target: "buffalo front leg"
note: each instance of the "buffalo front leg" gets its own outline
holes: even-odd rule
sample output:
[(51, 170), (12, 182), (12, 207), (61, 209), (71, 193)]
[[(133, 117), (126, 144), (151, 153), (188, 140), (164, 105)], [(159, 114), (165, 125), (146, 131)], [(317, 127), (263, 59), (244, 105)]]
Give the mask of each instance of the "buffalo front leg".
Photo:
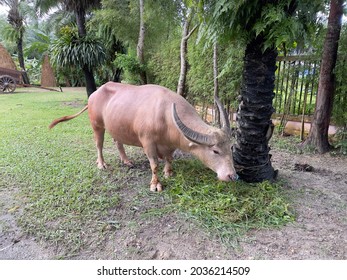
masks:
[(170, 156), (166, 156), (165, 159), (164, 174), (165, 178), (167, 178), (173, 175), (172, 164), (173, 158), (171, 154)]
[(94, 128), (94, 138), (96, 143), (97, 153), (97, 167), (100, 169), (106, 169), (107, 167), (103, 157), (103, 152), (102, 154), (104, 139), (105, 129), (98, 128)]
[(133, 167), (133, 163), (131, 161), (127, 156), (125, 152), (125, 150), (123, 144), (115, 140), (114, 141), (114, 142), (119, 152), (120, 157), (122, 162), (126, 165), (130, 167)]
[(158, 192), (162, 191), (162, 186), (160, 182), (159, 183), (158, 170), (158, 165), (159, 167), (158, 160), (158, 156), (155, 147), (147, 147), (145, 148), (144, 149), (146, 154), (149, 160), (151, 168), (152, 174), (152, 178), (150, 184), (150, 191), (158, 191)]
[(149, 159), (152, 172), (152, 178), (150, 184), (150, 190), (152, 191), (156, 191), (161, 192), (162, 190), (162, 186), (160, 182), (159, 183), (158, 170), (158, 159), (156, 158), (151, 158), (153, 159)]

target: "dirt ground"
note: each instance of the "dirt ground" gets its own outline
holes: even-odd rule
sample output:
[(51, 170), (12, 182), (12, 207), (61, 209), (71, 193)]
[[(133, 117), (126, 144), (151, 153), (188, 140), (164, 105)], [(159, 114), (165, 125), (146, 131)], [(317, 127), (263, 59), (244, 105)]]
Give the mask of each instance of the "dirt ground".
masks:
[[(179, 216), (167, 215), (150, 217), (147, 219), (141, 218), (138, 209), (129, 207), (132, 198), (131, 190), (121, 190), (122, 205), (114, 210), (114, 214), (123, 225), (100, 246), (94, 246), (67, 258), (74, 259), (226, 259), (347, 259), (347, 158), (334, 157), (330, 155), (302, 155), (281, 151), (273, 150), (273, 166), (279, 170), (279, 180), (284, 182), (284, 187), (290, 198), (292, 207), (296, 215), (296, 221), (279, 229), (267, 229), (248, 232), (239, 242), (238, 247), (229, 247), (205, 233), (193, 222)], [(0, 220), (0, 259), (57, 259), (56, 250), (30, 236), (24, 235), (16, 223), (15, 209), (11, 209), (12, 202), (16, 195), (16, 189), (0, 192), (0, 205), (2, 209)], [(160, 198), (156, 197), (157, 202), (160, 206)], [(309, 169), (305, 164), (312, 166), (313, 170)]]

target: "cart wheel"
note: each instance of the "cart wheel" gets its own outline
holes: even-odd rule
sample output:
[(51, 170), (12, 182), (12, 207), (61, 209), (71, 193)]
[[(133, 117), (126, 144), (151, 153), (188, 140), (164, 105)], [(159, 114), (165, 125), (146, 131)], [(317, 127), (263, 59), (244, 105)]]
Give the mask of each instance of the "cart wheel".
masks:
[(6, 75), (2, 75), (1, 77), (0, 75), (0, 91), (4, 92), (5, 93), (13, 93), (16, 88), (16, 81), (10, 76)]

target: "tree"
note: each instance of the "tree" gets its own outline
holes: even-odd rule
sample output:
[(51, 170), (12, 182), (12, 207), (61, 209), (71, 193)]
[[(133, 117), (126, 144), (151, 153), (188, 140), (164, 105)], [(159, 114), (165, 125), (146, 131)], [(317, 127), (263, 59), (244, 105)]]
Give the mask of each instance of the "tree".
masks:
[[(60, 4), (64, 7), (66, 11), (72, 12), (75, 16), (78, 33), (79, 38), (80, 38), (82, 42), (87, 35), (86, 22), (86, 18), (87, 12), (95, 8), (99, 8), (101, 4), (101, 0), (36, 0), (36, 5), (41, 11), (41, 13), (46, 13), (52, 8)], [(96, 89), (96, 85), (93, 73), (93, 69), (87, 64), (81, 65), (84, 74), (86, 83), (86, 87), (88, 98)]]
[[(103, 9), (96, 12), (93, 22), (111, 27), (111, 30), (116, 38), (121, 41), (126, 51), (127, 55), (117, 55), (115, 63), (117, 66), (123, 68), (123, 79), (132, 83), (144, 83), (144, 79), (152, 83), (155, 73), (153, 73), (149, 61), (152, 56), (162, 47), (172, 41), (172, 37), (175, 37), (178, 29), (178, 12), (180, 9), (181, 1), (153, 0), (147, 0), (142, 3), (139, 0), (103, 0)], [(175, 88), (177, 85), (177, 77), (175, 83)], [(143, 3), (144, 8), (140, 9)], [(141, 17), (144, 22), (141, 24)]]
[(334, 69), (336, 64), (338, 48), (342, 21), (344, 0), (330, 0), (330, 8), (327, 31), (324, 43), (319, 81), (316, 103), (315, 110), (310, 131), (308, 137), (304, 143), (304, 145), (313, 146), (320, 154), (329, 151), (330, 147), (328, 136), (328, 131), (332, 112), (335, 89), (335, 78)]
[(52, 60), (53, 64), (58, 66), (63, 69), (68, 67), (71, 68), (76, 67), (82, 69), (86, 68), (88, 69), (92, 69), (96, 67), (105, 61), (105, 52), (103, 46), (98, 39), (90, 37), (92, 36), (79, 37), (76, 31), (67, 27), (63, 29), (63, 33), (58, 39), (53, 42), (51, 46)]
[(180, 74), (177, 87), (177, 93), (182, 96), (186, 97), (187, 94), (186, 89), (186, 79), (188, 67), (187, 54), (187, 48), (188, 40), (196, 29), (197, 25), (194, 27), (189, 31), (192, 18), (193, 11), (190, 9), (186, 12), (187, 14), (185, 17), (182, 32), (182, 36), (180, 48), (180, 62), (181, 60)]
[(137, 57), (139, 61), (140, 65), (142, 69), (140, 71), (140, 76), (142, 84), (147, 84), (147, 79), (146, 72), (143, 68), (144, 62), (145, 64), (144, 53), (145, 31), (144, 12), (144, 0), (139, 0), (140, 21), (140, 27), (138, 39), (137, 50)]
[(277, 173), (272, 166), (271, 161), (270, 148), (268, 144), (272, 134), (273, 127), (271, 116), (274, 110), (272, 106), (274, 84), (276, 67), (277, 47), (284, 42), (290, 42), (303, 28), (302, 21), (297, 19), (301, 16), (305, 17), (308, 8), (317, 8), (317, 1), (311, 1), (310, 5), (304, 1), (288, 1), (284, 0), (272, 1), (232, 1), (224, 0), (214, 1), (199, 1), (204, 3), (200, 6), (202, 15), (207, 14), (205, 33), (214, 43), (218, 37), (224, 40), (243, 40), (245, 44), (243, 79), (239, 100), (237, 119), (236, 142), (233, 148), (233, 158), (240, 178), (248, 182), (257, 182), (274, 179)]
[[(0, 0), (0, 4), (4, 4), (8, 6), (9, 10), (7, 19), (9, 23), (13, 28), (15, 32), (14, 37), (16, 44), (16, 50), (17, 50), (19, 66), (25, 71), (26, 70), (24, 59), (23, 48), (23, 40), (25, 29), (25, 17), (30, 11), (30, 7), (25, 1), (17, 0)], [(22, 76), (24, 84), (30, 84), (29, 78), (26, 72), (23, 72)]]

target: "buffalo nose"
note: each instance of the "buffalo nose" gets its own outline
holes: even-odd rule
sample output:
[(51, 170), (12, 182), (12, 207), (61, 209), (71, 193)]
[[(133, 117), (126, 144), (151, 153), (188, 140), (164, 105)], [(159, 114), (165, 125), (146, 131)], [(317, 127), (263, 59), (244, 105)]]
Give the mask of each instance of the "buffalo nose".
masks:
[(236, 174), (230, 175), (229, 174), (229, 178), (233, 181), (237, 181), (239, 178), (238, 174), (234, 173)]

